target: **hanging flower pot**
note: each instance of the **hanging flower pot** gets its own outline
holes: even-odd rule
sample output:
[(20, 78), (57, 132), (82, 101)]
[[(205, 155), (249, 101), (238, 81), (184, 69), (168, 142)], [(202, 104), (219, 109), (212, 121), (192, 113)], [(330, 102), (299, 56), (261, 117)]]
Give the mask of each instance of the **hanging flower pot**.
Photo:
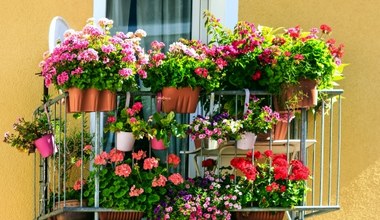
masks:
[(99, 219), (102, 220), (140, 220), (143, 216), (143, 214), (145, 213), (136, 211), (137, 212), (103, 212), (99, 213)]
[(98, 90), (94, 88), (89, 88), (84, 91), (84, 95), (82, 101), (82, 111), (87, 112), (93, 112), (97, 111), (98, 106), (99, 90)]
[(152, 149), (157, 150), (165, 150), (166, 148), (166, 147), (162, 139), (160, 140), (156, 139), (158, 138), (153, 138), (151, 141), (151, 145)]
[(116, 93), (109, 90), (102, 90), (101, 92), (100, 90), (98, 101), (97, 111), (104, 112), (112, 111), (115, 109), (116, 105)]
[(68, 113), (72, 113), (81, 112), (82, 110), (82, 100), (84, 92), (84, 90), (78, 88), (72, 87), (73, 88), (69, 88), (67, 91), (69, 95), (68, 96), (67, 106), (66, 108)]
[(284, 211), (276, 212), (263, 212), (259, 211), (261, 212), (234, 212), (233, 214), (233, 218), (231, 219), (240, 220), (282, 220), (284, 216), (285, 212)]
[(317, 105), (318, 97), (317, 83), (315, 80), (305, 79), (300, 79), (298, 84), (287, 84), (282, 86), (282, 90), (280, 95), (274, 98), (274, 104), (276, 111), (282, 111), (290, 109), (310, 108)]
[(246, 150), (253, 149), (256, 141), (257, 135), (251, 132), (244, 132), (241, 139), (237, 141), (237, 148), (239, 149)]
[(219, 145), (217, 140), (209, 139), (204, 140), (207, 141), (207, 145), (206, 143), (205, 148), (209, 150), (213, 150), (218, 149), (218, 147)]
[[(190, 87), (179, 88), (169, 87), (165, 87), (162, 91), (162, 98), (158, 97), (158, 102), (161, 102), (162, 107), (162, 111), (167, 113), (168, 112), (173, 111), (179, 113), (194, 113), (196, 109), (198, 103), (200, 90), (202, 90), (198, 87), (194, 88), (194, 89)], [(160, 103), (157, 104), (160, 105)]]
[(289, 126), (294, 117), (294, 114), (291, 112), (280, 112), (280, 117), (276, 124), (274, 128), (274, 140), (282, 140), (286, 139), (287, 135), (288, 126)]
[(135, 138), (132, 132), (122, 132), (122, 131), (116, 133), (116, 148), (121, 151), (125, 152), (132, 151), (134, 145), (135, 139)]
[(211, 150), (213, 150), (218, 149), (219, 145), (217, 140), (215, 140), (208, 138), (204, 138), (206, 139), (196, 139), (194, 140), (195, 148), (198, 149), (202, 147), (202, 142), (203, 144), (204, 149)]
[(43, 158), (46, 158), (52, 155), (54, 151), (53, 144), (53, 138), (52, 134), (47, 134), (36, 140), (35, 141), (34, 143), (36, 147), (40, 153)]

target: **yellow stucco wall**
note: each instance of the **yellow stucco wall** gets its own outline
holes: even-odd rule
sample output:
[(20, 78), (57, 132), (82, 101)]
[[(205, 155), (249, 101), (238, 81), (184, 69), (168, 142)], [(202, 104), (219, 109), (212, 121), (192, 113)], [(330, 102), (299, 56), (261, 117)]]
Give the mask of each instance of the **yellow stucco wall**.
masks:
[[(32, 118), (32, 113), (39, 104), (42, 96), (43, 88), (42, 79), (34, 75), (40, 70), (38, 64), (42, 58), (42, 53), (48, 49), (48, 30), (50, 22), (53, 17), (58, 15), (64, 17), (71, 27), (78, 29), (84, 25), (87, 19), (92, 16), (93, 5), (91, 0), (84, 1), (70, 0), (47, 0), (31, 1), (24, 0), (20, 1), (2, 1), (0, 4), (0, 26), (1, 30), (0, 41), (0, 132), (4, 132), (12, 129), (12, 125), (18, 116), (24, 116), (28, 119)], [(34, 215), (33, 208), (33, 161), (34, 155), (29, 156), (16, 150), (1, 141), (0, 146), (0, 219), (13, 220), (20, 220), (33, 219)]]
[[(380, 210), (380, 150), (375, 141), (380, 129), (377, 125), (379, 120), (376, 110), (380, 107), (380, 102), (376, 99), (379, 89), (377, 85), (380, 75), (377, 66), (377, 60), (380, 56), (380, 44), (378, 40), (380, 21), (378, 14), (380, 7), (380, 1), (372, 0), (365, 1), (325, 0), (314, 1), (296, 0), (268, 0), (264, 1), (252, 0), (239, 0), (239, 20), (246, 20), (259, 24), (270, 26), (283, 26), (287, 27), (300, 25), (306, 29), (325, 23), (331, 25), (333, 29), (333, 37), (345, 44), (346, 55), (344, 61), (351, 64), (345, 71), (346, 79), (341, 82), (341, 88), (345, 89), (343, 105), (343, 133), (341, 193), (341, 210), (320, 216), (313, 219), (376, 219)], [(57, 15), (63, 16), (73, 28), (78, 29), (82, 27), (88, 17), (92, 16), (92, 1), (53, 0), (25, 1), (3, 1), (0, 5), (0, 26), (2, 30), (0, 37), (0, 119), (0, 133), (11, 129), (11, 125), (18, 116), (25, 116), (31, 119), (31, 113), (40, 102), (42, 91), (42, 80), (33, 74), (39, 71), (38, 64), (44, 51), (47, 50), (47, 39), (50, 20)], [(0, 207), (1, 219), (14, 220), (33, 219), (33, 156), (21, 153), (0, 142)]]
[(380, 1), (373, 0), (367, 1), (325, 0), (314, 1), (298, 0), (268, 0), (264, 1), (252, 0), (239, 0), (239, 20), (245, 20), (259, 24), (276, 27), (289, 27), (300, 25), (306, 30), (312, 27), (317, 27), (321, 24), (329, 24), (333, 29), (333, 36), (337, 41), (345, 44), (345, 53), (344, 62), (351, 64), (344, 71), (346, 79), (340, 82), (341, 86), (344, 90), (342, 132), (343, 139), (342, 144), (341, 191), (341, 210), (319, 216), (312, 219), (343, 219), (347, 220), (366, 219), (378, 219), (378, 214), (380, 210), (380, 150), (376, 141), (380, 130), (378, 109), (380, 109), (380, 102), (378, 98), (380, 77), (378, 65), (378, 60), (380, 56), (380, 45), (379, 41), (380, 25), (379, 13), (380, 7)]

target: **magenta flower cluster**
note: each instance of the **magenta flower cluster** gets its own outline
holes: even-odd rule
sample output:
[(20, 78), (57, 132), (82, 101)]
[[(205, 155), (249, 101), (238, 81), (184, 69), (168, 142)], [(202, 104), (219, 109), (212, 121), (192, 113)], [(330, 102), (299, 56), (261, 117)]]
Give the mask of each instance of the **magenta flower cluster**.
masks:
[(59, 89), (66, 89), (71, 87), (86, 88), (93, 87), (99, 89), (121, 90), (123, 88), (136, 86), (134, 74), (139, 74), (142, 78), (146, 77), (146, 73), (142, 67), (148, 62), (148, 58), (144, 51), (140, 46), (140, 40), (147, 35), (144, 31), (139, 30), (134, 33), (126, 33), (119, 32), (111, 37), (110, 30), (114, 21), (104, 18), (98, 21), (97, 26), (93, 19), (89, 19), (83, 29), (80, 31), (69, 30), (65, 32), (63, 41), (57, 44), (52, 52), (45, 52), (43, 60), (39, 63), (42, 71), (41, 74), (44, 78), (46, 88), (53, 84)]

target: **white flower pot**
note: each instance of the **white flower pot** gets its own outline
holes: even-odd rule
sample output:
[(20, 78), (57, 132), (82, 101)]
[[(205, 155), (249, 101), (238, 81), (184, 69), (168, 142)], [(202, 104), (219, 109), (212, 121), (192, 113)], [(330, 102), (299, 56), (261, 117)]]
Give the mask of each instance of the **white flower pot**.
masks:
[(207, 139), (206, 149), (211, 150), (219, 149), (218, 148), (218, 144), (217, 140), (209, 139)]
[(116, 135), (116, 149), (122, 151), (126, 152), (128, 151), (132, 151), (134, 145), (135, 139), (135, 138), (132, 132), (117, 132)]
[(257, 135), (251, 132), (247, 132), (242, 135), (242, 139), (238, 140), (237, 143), (237, 148), (244, 150), (254, 149), (254, 145), (257, 137)]

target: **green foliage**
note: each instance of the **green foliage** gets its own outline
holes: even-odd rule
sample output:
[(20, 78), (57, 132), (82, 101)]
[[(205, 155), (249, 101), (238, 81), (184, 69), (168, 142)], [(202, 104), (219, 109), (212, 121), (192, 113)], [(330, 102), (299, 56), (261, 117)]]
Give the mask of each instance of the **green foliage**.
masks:
[[(159, 165), (159, 160), (153, 157), (146, 158), (146, 152), (140, 151), (134, 156), (134, 161), (130, 158), (126, 159), (121, 159), (120, 156), (124, 156), (124, 153), (113, 149), (110, 153), (103, 152), (103, 154), (96, 156), (106, 155), (105, 159), (106, 161), (104, 165), (98, 164), (95, 162), (94, 168), (91, 172), (87, 181), (87, 186), (83, 196), (88, 199), (88, 206), (94, 206), (95, 186), (95, 177), (99, 176), (99, 206), (105, 208), (111, 208), (121, 210), (135, 210), (144, 212), (148, 217), (153, 215), (153, 210), (162, 197), (167, 193), (166, 189), (160, 186), (153, 185), (153, 182), (162, 176), (168, 176), (168, 171), (166, 167)], [(151, 167), (145, 167), (147, 163), (153, 166)], [(120, 170), (120, 167), (126, 168)], [(114, 155), (118, 155), (114, 159)]]
[(152, 92), (156, 92), (160, 91), (165, 87), (174, 87), (178, 88), (187, 87), (200, 87), (207, 92), (210, 92), (220, 87), (220, 81), (224, 76), (222, 70), (216, 64), (214, 58), (210, 56), (207, 52), (210, 48), (198, 41), (193, 41), (184, 39), (180, 39), (179, 41), (174, 43), (169, 46), (169, 50), (165, 54), (161, 51), (165, 44), (158, 42), (152, 42), (152, 49), (149, 54), (150, 58), (149, 63), (146, 67), (147, 74), (147, 78), (142, 79), (145, 87), (150, 87)]
[(269, 106), (264, 106), (260, 103), (264, 100), (260, 99), (254, 98), (249, 104), (247, 112), (244, 116), (242, 122), (243, 126), (240, 132), (244, 133), (245, 132), (251, 132), (256, 134), (265, 133), (269, 130), (273, 128), (279, 118), (279, 114), (278, 113), (273, 111)]
[(182, 124), (178, 123), (175, 119), (175, 113), (173, 112), (168, 113), (156, 112), (150, 117), (148, 122), (149, 124), (149, 132), (152, 137), (156, 137), (159, 140), (163, 140), (166, 147), (167, 145), (167, 148), (170, 144), (170, 139), (173, 134), (174, 137), (181, 138), (185, 138), (186, 136), (186, 131), (188, 127), (188, 125), (186, 124)]
[(139, 102), (135, 102), (131, 108), (126, 107), (119, 112), (117, 116), (112, 115), (108, 116), (107, 123), (104, 129), (106, 133), (107, 131), (113, 132), (118, 132), (122, 131), (127, 132), (132, 132), (135, 138), (140, 139), (147, 135), (149, 127), (147, 122), (143, 120), (142, 111), (143, 105)]
[(13, 130), (14, 128), (15, 133), (11, 133), (7, 132), (4, 135), (4, 142), (9, 144), (17, 149), (21, 151), (28, 152), (34, 152), (35, 148), (34, 141), (43, 136), (52, 132), (50, 128), (46, 114), (39, 114), (34, 117), (31, 121), (28, 121), (23, 118), (19, 118), (13, 125)]
[[(308, 168), (303, 165), (299, 160), (293, 160), (288, 163), (285, 155), (272, 155), (272, 151), (266, 151), (264, 161), (260, 160), (262, 156), (259, 152), (255, 152), (255, 163), (249, 169), (249, 171), (253, 171), (254, 177), (242, 176), (237, 177), (237, 184), (242, 192), (241, 196), (238, 198), (241, 203), (242, 207), (253, 207), (266, 208), (281, 207), (290, 208), (296, 205), (300, 205), (305, 199), (305, 194), (308, 189), (305, 181), (310, 177)], [(230, 164), (244, 173), (248, 172), (247, 167), (240, 166), (244, 161), (250, 164), (252, 163), (251, 159), (252, 155), (247, 156), (247, 158), (234, 158)]]
[(258, 90), (262, 89), (276, 94), (280, 93), (282, 84), (293, 84), (304, 78), (318, 81), (318, 89), (330, 89), (337, 85), (335, 81), (342, 79), (342, 72), (345, 65), (340, 63), (343, 56), (343, 45), (335, 46), (335, 40), (331, 39), (324, 39), (331, 33), (331, 28), (326, 25), (321, 25), (320, 30), (322, 33), (318, 35), (319, 30), (314, 28), (309, 32), (302, 32), (299, 26), (287, 29), (281, 28), (274, 29), (266, 26), (256, 26), (252, 23), (242, 21), (237, 23), (233, 30), (226, 29), (210, 12), (205, 12), (204, 16), (206, 21), (205, 26), (212, 39), (211, 41), (220, 53), (215, 56), (224, 60), (229, 64), (222, 71), (227, 75), (221, 82), (221, 88), (228, 89), (237, 89), (246, 88)]

